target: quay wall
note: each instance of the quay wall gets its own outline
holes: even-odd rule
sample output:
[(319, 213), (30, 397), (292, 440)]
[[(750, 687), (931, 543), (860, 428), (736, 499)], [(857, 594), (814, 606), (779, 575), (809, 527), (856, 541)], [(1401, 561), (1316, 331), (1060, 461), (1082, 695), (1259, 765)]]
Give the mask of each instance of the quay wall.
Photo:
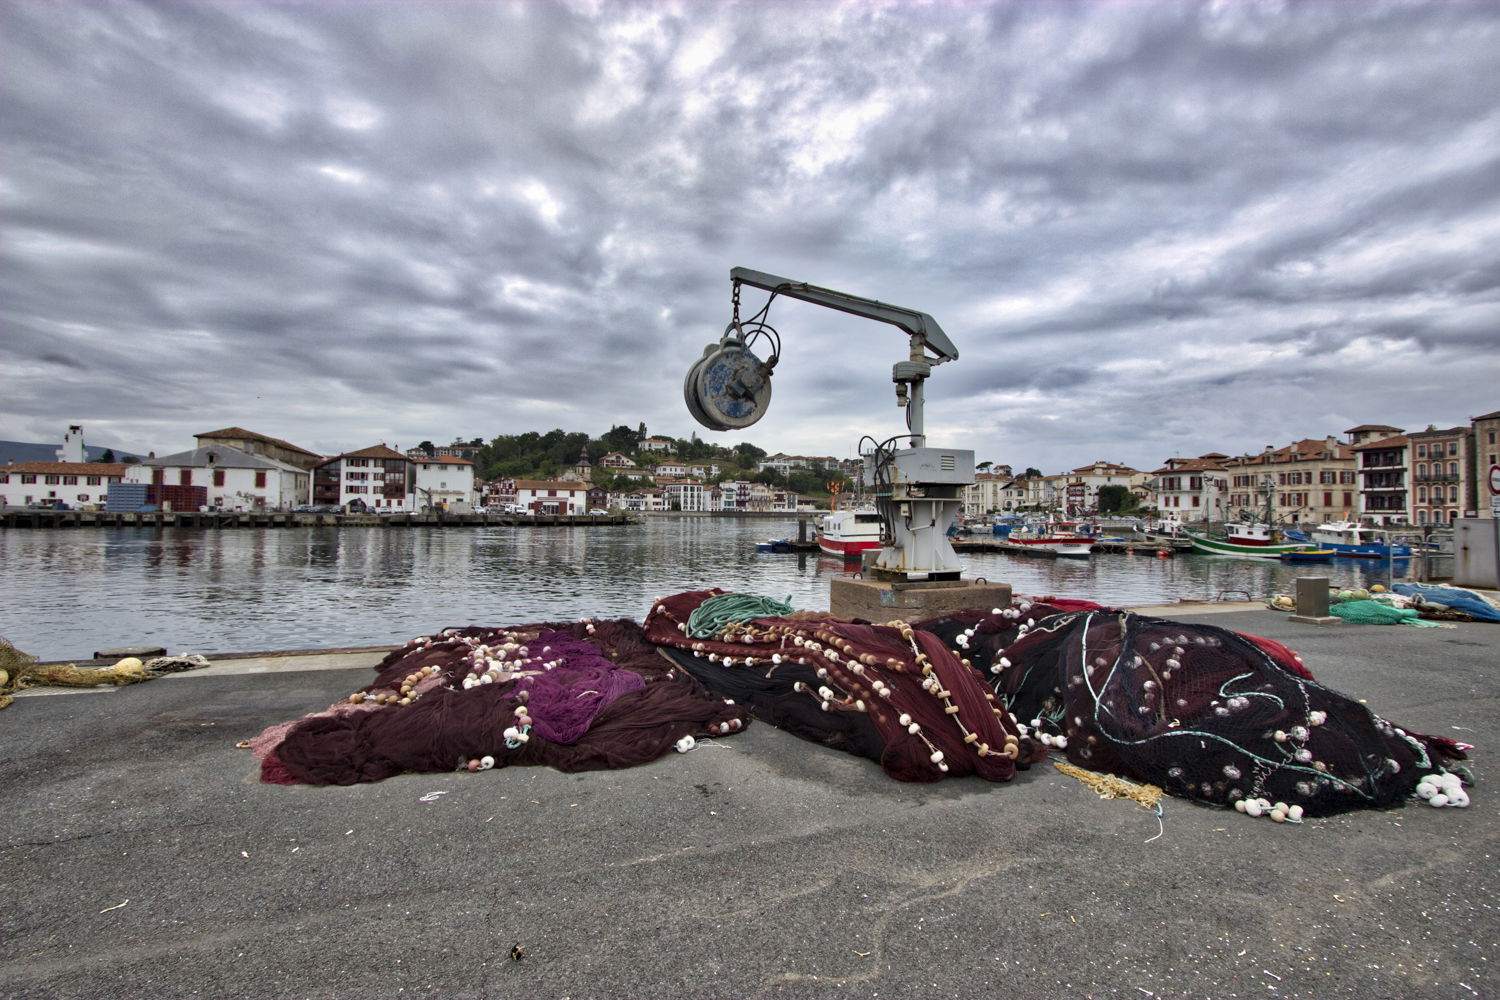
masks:
[(113, 528), (151, 527), (226, 528), (278, 528), (320, 525), (335, 526), (428, 527), (474, 527), (492, 525), (531, 527), (620, 525), (636, 522), (627, 515), (544, 515), (528, 516), (489, 514), (458, 514), (442, 512), (392, 515), (272, 512), (193, 512), (159, 511), (127, 512), (9, 509), (0, 513), (0, 528), (25, 528), (48, 529), (102, 527)]

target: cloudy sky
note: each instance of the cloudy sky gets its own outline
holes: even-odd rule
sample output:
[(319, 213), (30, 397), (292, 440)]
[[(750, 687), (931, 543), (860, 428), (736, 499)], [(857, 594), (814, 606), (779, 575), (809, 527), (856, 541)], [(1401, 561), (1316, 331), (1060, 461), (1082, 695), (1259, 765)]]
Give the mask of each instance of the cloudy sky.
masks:
[[(0, 21), (0, 440), (59, 441), (68, 424), (83, 423), (88, 443), (164, 453), (191, 447), (191, 434), (236, 424), (323, 452), (559, 428), (598, 435), (616, 423), (799, 454), (853, 455), (859, 439), (904, 433), (890, 372), (908, 351), (899, 329), (781, 298), (768, 316), (783, 341), (768, 414), (755, 426), (725, 434), (697, 427), (683, 404), (682, 377), (731, 319), (729, 268), (743, 266), (931, 313), (961, 352), (927, 381), (926, 429), (933, 444), (975, 448), (979, 459), (1057, 472), (1102, 458), (1152, 470), (1170, 456), (1254, 451), (1367, 423), (1449, 427), (1500, 407), (1500, 12), (1493, 2), (675, 2), (153, 2), (6, 0)], [(766, 295), (747, 288), (748, 314)]]

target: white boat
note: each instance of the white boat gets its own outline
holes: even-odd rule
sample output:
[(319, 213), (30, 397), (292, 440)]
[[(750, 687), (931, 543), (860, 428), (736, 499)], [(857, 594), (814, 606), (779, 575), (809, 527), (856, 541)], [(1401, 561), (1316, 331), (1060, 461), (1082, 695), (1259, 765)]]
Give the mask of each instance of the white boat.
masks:
[(1095, 539), (1080, 530), (1076, 522), (1058, 521), (1031, 523), (1020, 529), (1012, 529), (1007, 537), (1007, 542), (1040, 550), (1050, 551), (1061, 557), (1088, 557), (1091, 553)]
[(1391, 540), (1386, 530), (1363, 525), (1350, 521), (1328, 522), (1310, 530), (1311, 540), (1321, 547), (1333, 549), (1337, 556), (1389, 559), (1394, 558), (1408, 558), (1413, 554), (1410, 545)]
[(817, 533), (819, 547), (823, 552), (846, 559), (859, 558), (863, 551), (880, 548), (883, 523), (880, 514), (873, 510), (835, 510), (824, 516), (819, 523)]

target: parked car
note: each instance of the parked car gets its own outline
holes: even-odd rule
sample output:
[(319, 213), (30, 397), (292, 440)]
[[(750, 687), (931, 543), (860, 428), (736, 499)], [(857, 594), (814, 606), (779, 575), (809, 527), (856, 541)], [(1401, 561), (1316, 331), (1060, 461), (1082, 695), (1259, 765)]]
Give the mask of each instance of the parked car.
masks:
[(603, 509), (595, 508), (588, 511), (588, 515), (598, 516), (602, 515), (607, 517), (610, 511)]

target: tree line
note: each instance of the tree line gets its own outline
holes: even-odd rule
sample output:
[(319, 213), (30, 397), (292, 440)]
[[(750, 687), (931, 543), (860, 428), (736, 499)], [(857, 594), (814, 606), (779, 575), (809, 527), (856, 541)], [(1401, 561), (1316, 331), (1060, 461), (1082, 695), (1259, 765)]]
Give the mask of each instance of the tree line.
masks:
[[(639, 452), (640, 443), (649, 436), (643, 423), (634, 428), (617, 424), (598, 437), (556, 429), (543, 433), (534, 431), (496, 436), (488, 441), (478, 438), (453, 444), (478, 447), (475, 463), (476, 477), (487, 480), (506, 478), (550, 480), (573, 468), (586, 448), (591, 459), (593, 484), (609, 489), (628, 489), (635, 481), (598, 465), (599, 458), (613, 451), (633, 457), (649, 472), (657, 459), (651, 454)], [(729, 447), (701, 440), (695, 432), (689, 439), (661, 438), (673, 442), (676, 460), (686, 463), (714, 462), (720, 466), (719, 478), (759, 482), (805, 494), (827, 494), (830, 481), (847, 491), (850, 479), (836, 470), (794, 470), (787, 476), (773, 470), (756, 471), (757, 464), (768, 452), (746, 441)], [(429, 454), (435, 454), (433, 442), (424, 440), (417, 446)]]

